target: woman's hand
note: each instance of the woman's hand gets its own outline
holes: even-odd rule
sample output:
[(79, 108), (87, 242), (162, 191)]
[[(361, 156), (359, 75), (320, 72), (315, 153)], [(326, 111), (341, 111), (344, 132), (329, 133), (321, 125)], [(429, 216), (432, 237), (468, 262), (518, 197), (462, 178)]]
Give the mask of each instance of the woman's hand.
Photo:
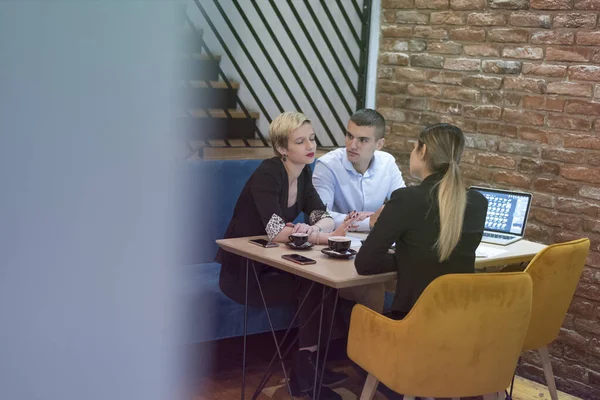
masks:
[(356, 216), (353, 217), (348, 219), (347, 219), (336, 229), (328, 236), (346, 236), (348, 230), (352, 227), (355, 222), (356, 218)]
[(295, 223), (297, 224), (290, 223), (286, 223), (286, 227), (291, 227), (293, 228), (292, 233), (305, 233), (309, 234), (311, 230), (312, 227), (310, 225), (303, 223)]
[(384, 204), (383, 206), (370, 216), (369, 225), (370, 229), (372, 229), (384, 208), (385, 206)]

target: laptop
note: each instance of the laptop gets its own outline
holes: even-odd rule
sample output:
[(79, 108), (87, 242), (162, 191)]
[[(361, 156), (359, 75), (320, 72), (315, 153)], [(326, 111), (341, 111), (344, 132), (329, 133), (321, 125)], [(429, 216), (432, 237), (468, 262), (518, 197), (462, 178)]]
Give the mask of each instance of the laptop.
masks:
[(485, 196), (488, 201), (487, 213), (482, 241), (483, 242), (501, 245), (507, 245), (515, 242), (523, 238), (532, 198), (532, 194), (521, 192), (504, 190), (472, 186), (470, 189), (476, 190)]

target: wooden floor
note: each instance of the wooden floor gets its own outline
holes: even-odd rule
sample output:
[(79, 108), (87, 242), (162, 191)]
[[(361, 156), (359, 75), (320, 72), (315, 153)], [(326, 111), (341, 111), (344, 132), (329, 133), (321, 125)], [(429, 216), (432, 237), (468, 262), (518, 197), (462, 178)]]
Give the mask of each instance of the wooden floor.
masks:
[[(189, 357), (189, 363), (188, 398), (195, 400), (226, 400), (240, 399), (242, 362), (241, 357), (243, 346), (242, 338), (233, 338), (189, 347), (187, 353)], [(272, 343), (271, 334), (249, 335), (247, 345), (248, 351), (245, 399), (249, 399), (262, 377), (264, 371), (275, 349)], [(334, 390), (340, 394), (344, 400), (358, 400), (363, 382), (345, 357), (344, 344), (339, 342), (334, 342), (331, 350), (330, 365), (333, 369), (346, 372), (351, 378), (340, 387)], [(513, 395), (513, 400), (549, 400), (550, 396), (546, 387), (523, 378), (516, 377)], [(258, 398), (260, 400), (277, 400), (289, 398), (280, 364), (274, 369), (275, 373)], [(403, 397), (393, 395), (388, 397), (378, 392), (373, 400), (400, 399)], [(578, 398), (559, 391), (559, 400), (577, 400)]]

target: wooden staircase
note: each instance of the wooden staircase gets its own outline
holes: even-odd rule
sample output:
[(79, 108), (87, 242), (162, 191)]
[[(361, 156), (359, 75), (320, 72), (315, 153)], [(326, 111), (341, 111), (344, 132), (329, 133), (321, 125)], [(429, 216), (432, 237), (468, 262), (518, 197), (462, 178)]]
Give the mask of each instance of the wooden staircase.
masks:
[(184, 33), (181, 38), (181, 61), (183, 66), (177, 89), (181, 103), (176, 118), (176, 129), (181, 133), (178, 138), (179, 146), (178, 156), (183, 159), (222, 158), (264, 158), (271, 157), (273, 153), (269, 142), (266, 147), (263, 141), (256, 138), (256, 122), (261, 115), (257, 112), (250, 110), (246, 113), (237, 107), (236, 96), (241, 84), (229, 79), (228, 83), (220, 79), (219, 72), (221, 56), (207, 54), (202, 47), (202, 31), (191, 30)]

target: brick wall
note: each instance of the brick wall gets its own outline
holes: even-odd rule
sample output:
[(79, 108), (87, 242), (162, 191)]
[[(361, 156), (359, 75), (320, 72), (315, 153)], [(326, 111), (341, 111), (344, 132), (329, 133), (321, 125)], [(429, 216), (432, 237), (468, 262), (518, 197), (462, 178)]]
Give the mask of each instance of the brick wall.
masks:
[[(534, 193), (531, 217), (527, 229), (528, 238), (549, 244), (586, 236), (591, 239), (592, 249), (578, 289), (558, 340), (550, 346), (558, 388), (586, 399), (600, 398), (600, 232), (600, 24), (599, 20), (600, 0), (383, 0), (377, 104), (389, 123), (386, 149), (398, 157), (404, 175), (408, 176), (408, 159), (415, 137), (425, 125), (442, 121), (457, 124), (467, 135), (467, 146), (461, 166), (468, 184), (485, 183), (499, 187), (523, 189)], [(529, 352), (518, 372), (531, 379), (540, 380), (543, 376), (537, 355)]]

